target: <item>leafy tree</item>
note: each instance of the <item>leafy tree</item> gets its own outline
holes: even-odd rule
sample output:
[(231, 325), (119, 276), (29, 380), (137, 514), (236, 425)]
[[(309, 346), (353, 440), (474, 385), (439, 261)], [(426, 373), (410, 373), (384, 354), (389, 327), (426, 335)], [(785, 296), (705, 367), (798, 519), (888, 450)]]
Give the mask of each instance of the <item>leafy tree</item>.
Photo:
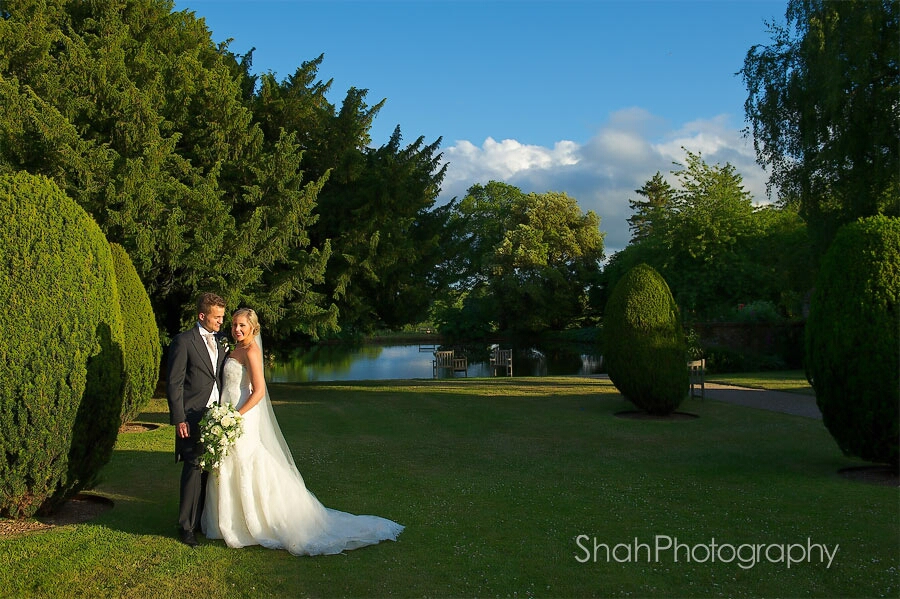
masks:
[(756, 209), (753, 213), (751, 235), (740, 242), (739, 247), (741, 258), (742, 272), (747, 278), (752, 291), (746, 296), (775, 304), (783, 316), (796, 319), (804, 317), (804, 307), (810, 291), (814, 287), (816, 272), (814, 252), (807, 227), (794, 206), (779, 207), (768, 205)]
[(484, 186), (476, 184), (453, 210), (449, 226), (458, 236), (452, 241), (456, 248), (464, 248), (461, 259), (455, 259), (451, 266), (456, 269), (456, 286), (469, 292), (468, 299), (491, 297), (492, 310), (480, 308), (471, 312), (493, 315), (499, 329), (527, 332), (564, 328), (582, 319), (588, 310), (587, 291), (598, 282), (599, 262), (603, 257), (603, 235), (599, 229), (600, 219), (592, 212), (583, 213), (574, 199), (563, 193), (525, 194), (513, 186), (493, 181)]
[(463, 292), (449, 291), (446, 299), (437, 299), (432, 307), (432, 319), (444, 338), (450, 340), (466, 341), (485, 338), (496, 329), (497, 308), (494, 304), (494, 300), (489, 294), (489, 289), (487, 285), (481, 285)]
[(741, 239), (751, 234), (753, 208), (750, 194), (744, 189), (742, 178), (730, 164), (709, 166), (703, 161), (701, 155), (686, 151), (686, 166), (673, 172), (682, 186), (676, 194), (673, 213), (667, 228), (668, 250), (661, 274), (676, 286), (676, 300), (687, 310), (700, 310), (706, 298), (716, 298), (727, 303), (736, 303), (753, 291), (752, 285), (737, 274), (743, 271), (744, 264), (739, 251)]
[(771, 169), (770, 184), (778, 186), (785, 201), (799, 203), (801, 216), (809, 223), (820, 253), (824, 251), (839, 226), (858, 218), (882, 213), (897, 216), (900, 212), (900, 115), (897, 101), (900, 87), (900, 4), (894, 0), (846, 0), (838, 3), (821, 0), (790, 0), (785, 14), (789, 26), (770, 24), (771, 44), (751, 47), (740, 70), (748, 90), (745, 108), (759, 163)]
[[(612, 257), (604, 270), (605, 287), (609, 292), (626, 272), (641, 263), (650, 264), (666, 279), (677, 302), (690, 318), (711, 318), (740, 303), (762, 300), (779, 303), (786, 313), (798, 314), (804, 293), (811, 287), (811, 273), (806, 229), (795, 210), (753, 206), (751, 196), (744, 188), (742, 178), (731, 164), (709, 166), (699, 154), (687, 151), (685, 165), (672, 172), (679, 184), (667, 192), (668, 199), (653, 210), (652, 219), (641, 220), (642, 234), (634, 238), (626, 248)], [(639, 192), (659, 188), (661, 179), (657, 173)], [(631, 204), (639, 213), (646, 214), (647, 207), (639, 201)]]
[[(744, 188), (742, 179), (731, 164), (709, 166), (700, 155), (686, 150), (686, 164), (673, 172), (678, 182), (678, 188), (667, 188), (659, 175), (655, 175), (638, 193), (653, 189), (659, 199), (651, 214), (652, 220), (642, 221), (642, 234), (631, 242), (627, 251), (613, 260), (607, 271), (607, 288), (611, 290), (619, 277), (636, 265), (645, 262), (654, 267), (668, 282), (679, 305), (689, 312), (707, 311), (711, 303), (726, 303), (742, 297), (743, 289), (738, 251), (739, 240), (749, 234), (753, 209), (750, 196)], [(646, 211), (642, 203), (634, 201), (633, 206), (640, 211)]]
[(600, 261), (603, 257), (603, 234), (599, 231), (600, 218), (591, 211), (583, 213), (575, 200), (564, 193), (547, 192), (543, 194), (528, 194), (516, 212), (518, 218), (515, 228), (508, 230), (493, 254), (492, 274), (502, 317), (500, 324), (503, 329), (538, 331), (546, 329), (560, 330), (581, 319), (587, 309), (586, 289), (597, 283)]
[(508, 184), (490, 180), (486, 185), (476, 184), (470, 187), (462, 200), (454, 207), (448, 230), (455, 235), (450, 239), (453, 245), (446, 253), (449, 257), (456, 257), (454, 275), (463, 287), (472, 287), (478, 283), (486, 282), (491, 271), (490, 262), (495, 249), (502, 241), (507, 231), (516, 227), (517, 220), (516, 211), (525, 201), (525, 196), (520, 189)]

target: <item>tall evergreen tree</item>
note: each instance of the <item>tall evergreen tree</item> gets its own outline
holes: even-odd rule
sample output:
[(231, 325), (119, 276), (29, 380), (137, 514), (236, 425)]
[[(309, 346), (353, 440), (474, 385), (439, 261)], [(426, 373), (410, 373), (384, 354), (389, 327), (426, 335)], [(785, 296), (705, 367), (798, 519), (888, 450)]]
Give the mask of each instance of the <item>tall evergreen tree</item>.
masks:
[(440, 165), (439, 141), (426, 145), (422, 136), (404, 148), (398, 126), (387, 144), (376, 149), (367, 149), (360, 153), (361, 166), (353, 176), (332, 177), (321, 195), (323, 220), (314, 233), (331, 239), (336, 257), (329, 265), (326, 285), (340, 308), (342, 326), (350, 333), (365, 333), (377, 327), (396, 327), (419, 321), (435, 295), (434, 278), (430, 273), (440, 260), (439, 247), (441, 212), (434, 212), (433, 208), (446, 167)]
[[(247, 80), (237, 74), (249, 69), (223, 46), (214, 45), (204, 22), (188, 12), (173, 12), (172, 1), (146, 0), (79, 2), (23, 0), (8, 4), (0, 23), (0, 125), (0, 170), (26, 170), (50, 176), (97, 220), (107, 237), (127, 249), (148, 291), (161, 327), (171, 333), (180, 327), (198, 290), (216, 289), (234, 304), (251, 299), (270, 324), (281, 318), (285, 301), (303, 304), (309, 314), (320, 317), (311, 326), (327, 325), (333, 316), (306, 287), (322, 275), (328, 248), (311, 248), (304, 232), (314, 221), (313, 207), (322, 180), (305, 181), (300, 166), (303, 147), (290, 132), (266, 138), (246, 102)], [(285, 263), (294, 266), (289, 275), (266, 281), (266, 273), (281, 271)]]
[(635, 200), (629, 199), (629, 207), (633, 212), (632, 216), (627, 219), (632, 235), (632, 242), (637, 242), (646, 239), (654, 232), (655, 228), (663, 226), (664, 220), (672, 208), (674, 200), (674, 190), (658, 171), (657, 173), (640, 188), (634, 191), (645, 200)]
[[(344, 335), (362, 334), (379, 327), (396, 327), (419, 320), (435, 292), (434, 268), (439, 259), (437, 241), (446, 211), (433, 208), (445, 172), (438, 149), (440, 140), (427, 145), (422, 137), (404, 148), (399, 126), (385, 146), (371, 148), (370, 128), (385, 99), (370, 107), (366, 102), (367, 89), (349, 88), (339, 110), (326, 99), (332, 82), (318, 80), (318, 70), (324, 60), (322, 56), (305, 63), (291, 76), (279, 83), (272, 74), (263, 76), (253, 100), (254, 115), (268, 139), (283, 130), (296, 135), (304, 151), (303, 165), (307, 178), (327, 179), (317, 196), (319, 218), (308, 229), (311, 245), (331, 249), (327, 270), (311, 288), (330, 301)], [(293, 317), (289, 313), (283, 323), (290, 324)]]

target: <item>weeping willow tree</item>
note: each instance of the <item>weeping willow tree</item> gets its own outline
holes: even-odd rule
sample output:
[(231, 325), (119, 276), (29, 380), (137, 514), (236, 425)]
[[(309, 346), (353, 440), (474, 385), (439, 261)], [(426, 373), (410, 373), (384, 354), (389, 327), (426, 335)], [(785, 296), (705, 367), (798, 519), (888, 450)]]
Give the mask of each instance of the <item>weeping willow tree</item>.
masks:
[(758, 162), (770, 170), (770, 183), (779, 187), (783, 201), (797, 204), (809, 225), (820, 254), (824, 252), (840, 225), (878, 214), (900, 216), (900, 112), (897, 100), (900, 90), (900, 4), (895, 0), (790, 0), (786, 12), (787, 25), (770, 24), (771, 42), (750, 48), (741, 72), (748, 90), (745, 110), (755, 145)]

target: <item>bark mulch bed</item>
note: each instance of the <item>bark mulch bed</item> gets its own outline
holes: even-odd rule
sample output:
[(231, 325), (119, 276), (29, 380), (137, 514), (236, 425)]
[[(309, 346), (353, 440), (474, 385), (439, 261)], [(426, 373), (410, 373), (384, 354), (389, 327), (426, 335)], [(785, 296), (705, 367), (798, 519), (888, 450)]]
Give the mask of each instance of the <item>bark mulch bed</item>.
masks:
[(84, 494), (78, 494), (60, 506), (53, 514), (27, 519), (14, 520), (8, 519), (0, 519), (0, 536), (8, 536), (31, 532), (47, 530), (55, 527), (83, 523), (91, 520), (113, 507), (113, 503), (110, 499), (96, 495)]
[[(53, 514), (26, 519), (15, 520), (9, 519), (0, 519), (0, 536), (8, 536), (30, 532), (46, 530), (59, 526), (83, 523), (91, 520), (113, 507), (113, 502), (105, 497), (88, 494), (78, 494), (58, 508)], [(160, 424), (148, 423), (130, 422), (120, 426), (119, 433), (138, 433), (150, 431), (159, 428)]]

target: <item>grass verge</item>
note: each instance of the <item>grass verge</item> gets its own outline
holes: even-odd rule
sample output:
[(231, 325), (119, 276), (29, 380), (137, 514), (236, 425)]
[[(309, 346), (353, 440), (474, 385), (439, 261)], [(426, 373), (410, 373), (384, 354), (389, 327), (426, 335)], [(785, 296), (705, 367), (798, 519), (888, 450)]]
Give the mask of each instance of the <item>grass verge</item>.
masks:
[(796, 393), (814, 396), (814, 392), (803, 371), (797, 370), (793, 371), (768, 371), (751, 373), (708, 375), (707, 380), (712, 382), (754, 388)]
[[(630, 408), (606, 379), (531, 378), (271, 385), (276, 412), (309, 488), (330, 508), (386, 516), (408, 526), (398, 540), (336, 556), (301, 558), (258, 547), (233, 550), (209, 540), (193, 551), (175, 540), (179, 467), (173, 461), (173, 429), (169, 425), (152, 432), (123, 434), (95, 492), (115, 500), (115, 507), (91, 522), (0, 539), (0, 595), (11, 597), (312, 597), (450, 596), (831, 597), (897, 596), (900, 590), (898, 489), (847, 481), (836, 470), (861, 463), (842, 456), (820, 421), (690, 399), (680, 409), (701, 416), (681, 423), (618, 419), (614, 413)], [(816, 555), (787, 566), (784, 547), (794, 544), (794, 558), (810, 544), (839, 545), (830, 567)], [(165, 401), (155, 400), (140, 421), (167, 423)], [(653, 555), (651, 550), (668, 539), (687, 548)], [(722, 545), (755, 546), (742, 557), (722, 551)], [(594, 541), (610, 546), (611, 557), (593, 555)], [(711, 558), (708, 549), (714, 540), (720, 552)]]

